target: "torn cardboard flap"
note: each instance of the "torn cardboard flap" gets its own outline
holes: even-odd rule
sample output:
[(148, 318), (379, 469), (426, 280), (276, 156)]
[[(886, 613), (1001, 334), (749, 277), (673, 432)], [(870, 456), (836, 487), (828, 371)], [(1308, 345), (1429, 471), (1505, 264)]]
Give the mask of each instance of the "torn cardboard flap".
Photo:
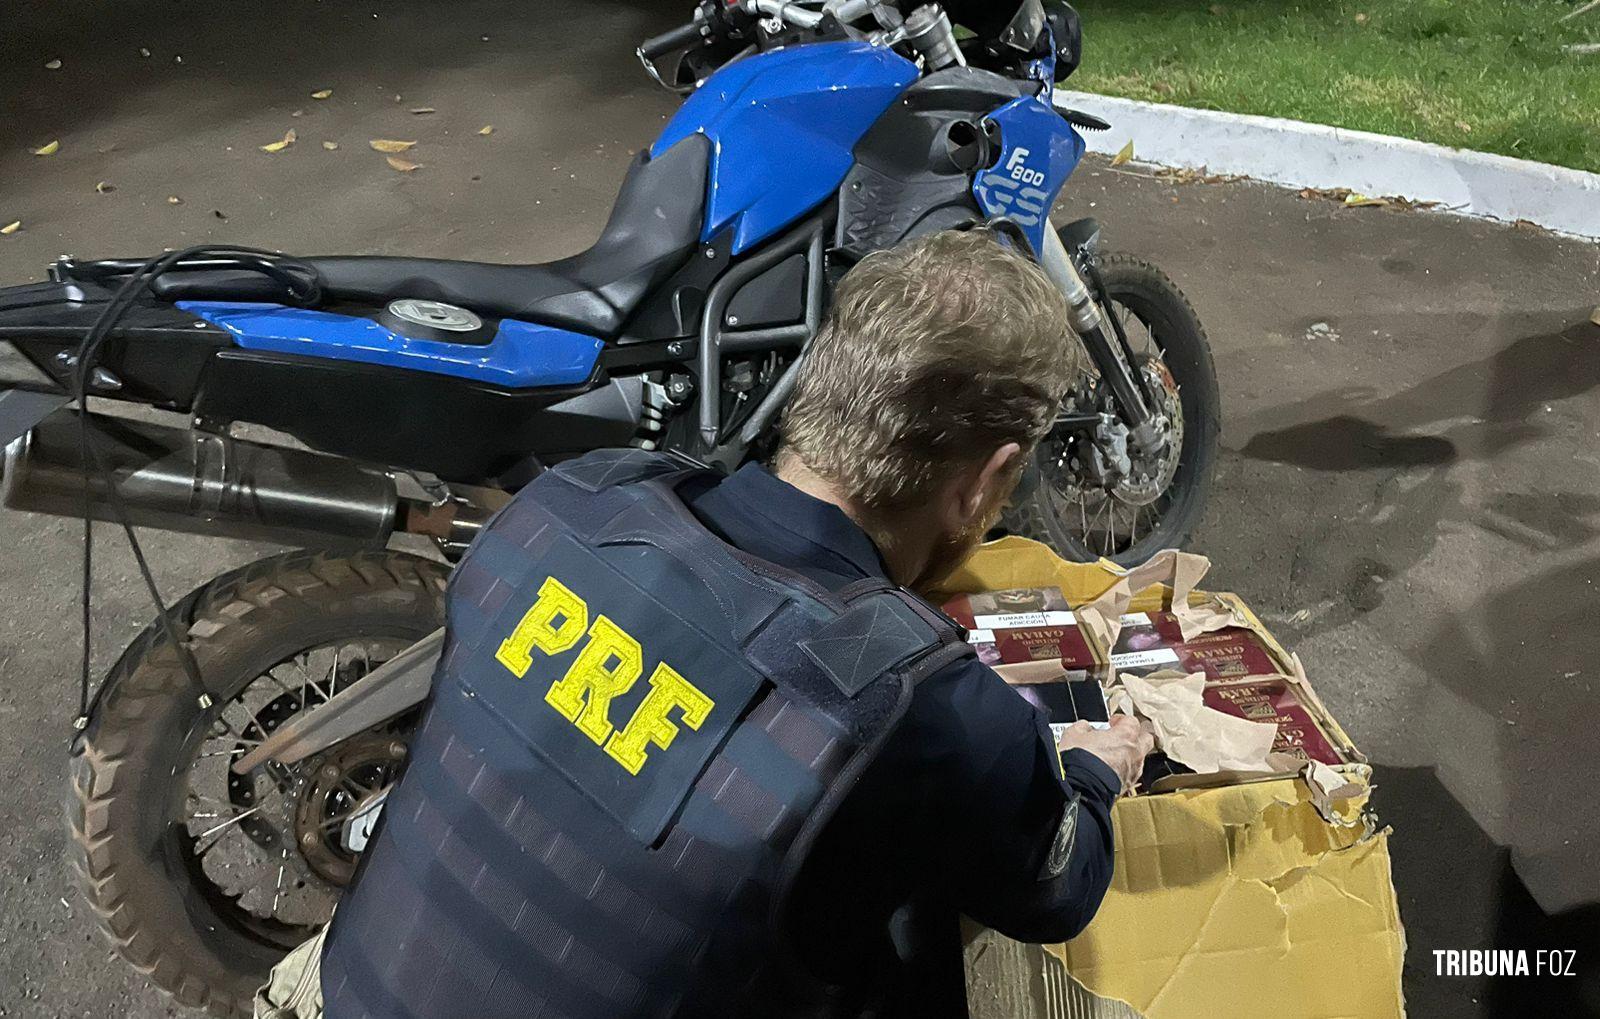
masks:
[(1304, 762), (1299, 774), (1307, 786), (1314, 807), (1326, 822), (1337, 824), (1344, 823), (1339, 816), (1337, 805), (1361, 794), (1365, 787), (1329, 765), (1315, 760)]
[(1080, 606), (1092, 601), (1117, 582), (1123, 572), (1108, 560), (1092, 563), (1073, 563), (1062, 560), (1041, 543), (1018, 536), (1009, 536), (980, 546), (979, 550), (934, 587), (937, 591), (930, 600), (942, 604), (957, 595), (981, 591), (1057, 587), (1071, 604)]
[[(995, 954), (991, 936), (989, 965), (1012, 960), (1013, 973), (988, 978), (990, 984), (1068, 990), (1017, 1002), (1009, 1019), (1107, 1019), (1132, 1015), (1156, 1019), (1274, 1019), (1358, 1016), (1368, 1019), (1396, 1019), (1404, 1015), (1399, 978), (1404, 943), (1390, 878), (1386, 831), (1369, 834), (1328, 825), (1318, 816), (1305, 783), (1293, 779), (1122, 800), (1115, 809), (1117, 872), (1101, 911), (1082, 936), (1067, 944), (1046, 946), (1039, 956)], [(1365, 781), (1349, 808), (1358, 811), (1366, 791)]]

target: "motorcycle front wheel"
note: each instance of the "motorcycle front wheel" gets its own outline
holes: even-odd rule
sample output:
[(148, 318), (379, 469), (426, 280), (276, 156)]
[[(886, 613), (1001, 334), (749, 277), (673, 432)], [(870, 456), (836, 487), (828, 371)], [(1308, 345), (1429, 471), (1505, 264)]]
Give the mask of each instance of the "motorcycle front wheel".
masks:
[(1109, 305), (1102, 312), (1121, 321), (1135, 360), (1148, 388), (1174, 424), (1169, 450), (1152, 463), (1135, 462), (1132, 476), (1107, 476), (1094, 444), (1118, 441), (1110, 395), (1097, 379), (1090, 379), (1069, 397), (1066, 410), (1102, 412), (1110, 426), (1099, 438), (1080, 432), (1047, 436), (1035, 450), (1033, 467), (1036, 472), (1032, 488), (1018, 498), (1001, 523), (1009, 530), (1042, 541), (1070, 560), (1090, 561), (1104, 556), (1123, 565), (1136, 565), (1165, 548), (1183, 546), (1203, 516), (1218, 456), (1221, 409), (1216, 374), (1208, 341), (1197, 314), (1173, 281), (1157, 267), (1132, 256), (1117, 254), (1096, 257)]
[(72, 761), (67, 810), (71, 828), (70, 852), (81, 890), (117, 952), (179, 1002), (223, 1017), (250, 1016), (252, 998), (274, 964), (327, 921), (357, 856), (346, 848), (347, 821), (373, 792), (392, 782), (403, 762), (413, 717), (367, 731), (292, 766), (269, 764), (236, 776), (229, 764), (290, 720), (315, 707), (442, 624), (447, 566), (420, 557), (393, 552), (342, 556), (299, 552), (273, 556), (219, 577), (188, 595), (172, 609), (189, 630), (189, 644), (207, 691), (196, 691), (161, 626), (154, 622), (127, 648), (109, 675)]

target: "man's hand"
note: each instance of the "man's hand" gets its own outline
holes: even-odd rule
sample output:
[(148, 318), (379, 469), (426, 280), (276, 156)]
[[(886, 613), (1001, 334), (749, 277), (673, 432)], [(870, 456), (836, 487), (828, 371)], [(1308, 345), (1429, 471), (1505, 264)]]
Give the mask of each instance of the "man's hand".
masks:
[(1097, 729), (1084, 721), (1074, 722), (1063, 731), (1058, 743), (1058, 749), (1062, 752), (1074, 749), (1086, 750), (1111, 768), (1121, 779), (1123, 792), (1130, 791), (1137, 783), (1142, 772), (1144, 758), (1153, 750), (1153, 738), (1135, 718), (1121, 714), (1112, 716), (1109, 729)]

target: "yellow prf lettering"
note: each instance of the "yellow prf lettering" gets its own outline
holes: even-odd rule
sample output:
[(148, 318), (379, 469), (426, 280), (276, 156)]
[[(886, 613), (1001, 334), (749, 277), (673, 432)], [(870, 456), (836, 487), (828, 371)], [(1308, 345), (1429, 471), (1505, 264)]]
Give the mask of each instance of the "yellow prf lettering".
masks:
[[(579, 596), (553, 577), (547, 577), (540, 588), (537, 598), (521, 619), (512, 634), (502, 642), (494, 657), (518, 678), (524, 677), (531, 666), (531, 650), (536, 647), (547, 655), (559, 654), (574, 646), (588, 627), (587, 605)], [(564, 617), (559, 626), (552, 625), (557, 617)]]
[(627, 692), (642, 673), (643, 659), (639, 643), (604, 615), (599, 615), (590, 629), (589, 640), (562, 678), (553, 684), (544, 699), (597, 744), (603, 744), (614, 728), (608, 717), (608, 708), (612, 699)]
[(648, 757), (645, 747), (651, 743), (664, 750), (670, 746), (679, 731), (678, 727), (667, 717), (674, 707), (681, 709), (683, 723), (697, 731), (715, 705), (711, 699), (665, 663), (661, 663), (649, 678), (651, 690), (647, 693), (624, 728), (610, 738), (603, 749), (633, 775), (638, 775)]

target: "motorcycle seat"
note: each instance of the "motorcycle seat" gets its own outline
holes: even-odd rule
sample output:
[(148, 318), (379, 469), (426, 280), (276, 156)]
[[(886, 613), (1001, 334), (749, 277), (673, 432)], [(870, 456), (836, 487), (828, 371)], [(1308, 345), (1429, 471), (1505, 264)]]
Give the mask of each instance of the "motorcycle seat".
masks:
[(440, 301), (468, 308), (480, 314), (553, 325), (592, 335), (614, 338), (646, 295), (683, 264), (698, 245), (704, 211), (710, 144), (703, 134), (685, 138), (653, 160), (642, 151), (629, 170), (607, 223), (595, 244), (583, 252), (549, 263), (516, 265), (394, 256), (328, 256), (299, 259), (320, 275), (324, 303), (349, 302), (376, 305), (407, 297)]

